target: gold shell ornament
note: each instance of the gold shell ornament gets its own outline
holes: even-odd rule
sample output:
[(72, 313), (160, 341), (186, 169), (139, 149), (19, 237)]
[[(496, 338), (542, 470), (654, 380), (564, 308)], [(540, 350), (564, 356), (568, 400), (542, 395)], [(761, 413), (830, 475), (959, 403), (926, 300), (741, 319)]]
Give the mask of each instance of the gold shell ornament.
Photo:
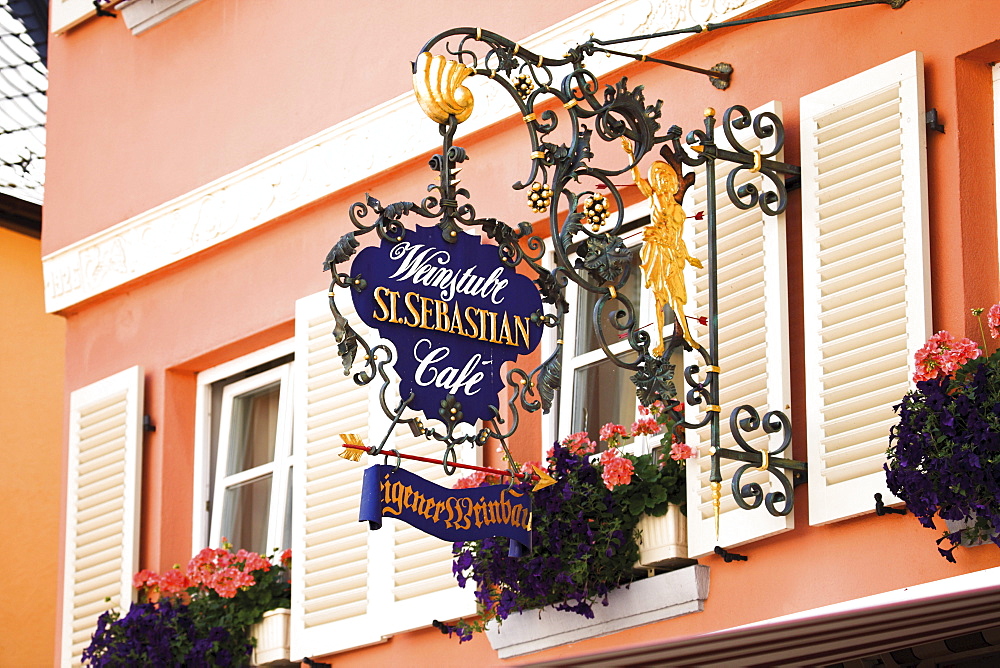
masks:
[(447, 59), (443, 56), (433, 56), (426, 51), (418, 56), (413, 77), (413, 86), (419, 105), (428, 117), (438, 123), (445, 123), (450, 115), (455, 115), (458, 122), (462, 122), (469, 118), (473, 110), (474, 101), (471, 91), (466, 87), (461, 85), (466, 78), (474, 73), (473, 69), (459, 62)]

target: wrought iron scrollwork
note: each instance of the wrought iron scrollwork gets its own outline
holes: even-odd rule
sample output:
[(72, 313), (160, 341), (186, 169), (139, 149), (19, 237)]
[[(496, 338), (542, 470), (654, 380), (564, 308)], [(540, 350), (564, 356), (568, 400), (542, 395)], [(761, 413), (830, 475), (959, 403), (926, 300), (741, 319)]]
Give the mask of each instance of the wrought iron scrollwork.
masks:
[[(758, 461), (740, 466), (733, 475), (732, 484), (733, 498), (740, 507), (748, 510), (759, 507), (762, 502), (773, 516), (786, 516), (792, 511), (793, 503), (792, 484), (784, 470), (789, 469), (804, 470), (804, 464), (779, 457), (791, 444), (791, 425), (786, 415), (779, 411), (770, 411), (761, 418), (753, 406), (743, 405), (734, 410), (730, 416), (730, 430), (741, 451), (721, 449), (720, 456), (732, 459), (742, 459), (745, 454)], [(776, 449), (757, 451), (750, 446), (743, 436), (744, 432), (753, 432), (761, 428), (765, 434), (782, 434), (782, 441)], [(764, 494), (761, 485), (755, 482), (741, 484), (743, 475), (750, 470), (765, 471), (775, 478), (781, 486), (782, 491), (774, 491)], [(783, 504), (780, 508), (775, 504)], [(741, 419), (740, 414), (746, 415)], [(753, 501), (747, 502), (748, 497)]]
[[(700, 420), (681, 422), (684, 428), (710, 427), (711, 479), (717, 533), (721, 501), (722, 459), (747, 462), (735, 470), (731, 484), (734, 502), (743, 509), (754, 509), (763, 505), (771, 515), (784, 516), (793, 510), (795, 485), (801, 480), (807, 464), (779, 456), (791, 445), (791, 427), (787, 416), (779, 410), (767, 411), (762, 419), (753, 406), (739, 406), (730, 415), (729, 430), (739, 450), (721, 448), (720, 401), (720, 374), (718, 351), (718, 286), (716, 204), (716, 172), (719, 162), (735, 163), (726, 176), (726, 196), (741, 210), (759, 206), (766, 215), (777, 215), (787, 207), (787, 189), (782, 175), (798, 176), (800, 168), (773, 159), (783, 148), (784, 132), (781, 120), (774, 114), (767, 111), (753, 116), (746, 107), (735, 105), (724, 112), (721, 128), (732, 150), (720, 148), (715, 142), (716, 122), (715, 111), (708, 108), (705, 113), (704, 130), (694, 129), (686, 135), (685, 142), (692, 152), (681, 152), (679, 139), (673, 139), (677, 155), (689, 166), (704, 165), (706, 184), (709, 313), (708, 317), (709, 341), (707, 347), (699, 349), (704, 361), (703, 366), (690, 366), (685, 372), (688, 405), (705, 405)], [(781, 433), (782, 441), (777, 449), (757, 451), (750, 446), (743, 434), (759, 430), (769, 435)], [(758, 482), (743, 483), (743, 476), (751, 470), (766, 471), (781, 489), (766, 493)], [(741, 172), (759, 173), (771, 186), (762, 190), (750, 182), (736, 186)], [(749, 130), (768, 148), (748, 150), (740, 141), (737, 132)]]

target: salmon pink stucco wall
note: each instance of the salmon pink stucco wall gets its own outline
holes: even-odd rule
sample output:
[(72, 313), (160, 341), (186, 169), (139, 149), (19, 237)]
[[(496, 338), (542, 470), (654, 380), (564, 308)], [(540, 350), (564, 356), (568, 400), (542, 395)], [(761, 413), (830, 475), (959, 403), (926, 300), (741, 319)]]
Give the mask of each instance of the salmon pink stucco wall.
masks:
[[(95, 20), (51, 41), (49, 190), (44, 248), (49, 253), (269, 154), (407, 90), (410, 61), (427, 38), (453, 25), (481, 25), (517, 39), (571, 14), (588, 3), (508, 4), (501, 16), (487, 3), (390, 3), (359, 3), (330, 11), (331, 3), (305, 0), (278, 12), (264, 3), (206, 0), (137, 38), (112, 19)], [(950, 0), (947, 14), (929, 0), (914, 0), (900, 10), (870, 7), (698, 35), (657, 55), (702, 66), (729, 61), (736, 70), (730, 90), (718, 91), (697, 75), (644, 64), (618, 72), (646, 85), (647, 100), (664, 98), (663, 123), (698, 128), (704, 109), (782, 101), (788, 139), (785, 160), (798, 164), (799, 97), (915, 49), (926, 57), (927, 108), (936, 107), (947, 132), (928, 137), (930, 221), (934, 327), (972, 334), (967, 309), (997, 301), (996, 173), (992, 160), (990, 63), (1000, 59), (995, 22), (983, 20), (977, 0)], [(320, 263), (333, 242), (349, 229), (348, 207), (369, 192), (384, 202), (420, 199), (434, 177), (423, 156), (338, 192), (233, 240), (69, 310), (67, 327), (67, 392), (139, 362), (146, 370), (147, 411), (158, 429), (145, 440), (142, 565), (161, 570), (190, 557), (195, 373), (291, 335), (294, 300), (327, 287)], [(908, 517), (862, 517), (822, 527), (808, 527), (806, 494), (798, 495), (795, 531), (754, 543), (750, 562), (726, 564), (711, 556), (711, 593), (704, 612), (544, 652), (531, 659), (551, 658), (718, 629), (997, 565), (996, 548), (962, 550), (958, 565), (946, 564), (933, 547), (933, 534)], [(530, 216), (522, 194), (497, 185), (523, 179), (528, 149), (520, 120), (512, 120), (458, 139), (471, 158), (462, 175), (480, 215), (517, 222)], [(328, 659), (339, 665), (385, 665), (405, 656), (431, 657), (437, 666), (498, 663), (482, 637), (461, 647), (431, 630), (404, 634), (377, 646)], [(796, 194), (788, 216), (795, 448), (803, 459), (807, 404), (802, 377), (800, 236)], [(519, 457), (539, 457), (538, 433), (521, 433), (515, 443)], [(824, 2), (774, 2), (768, 11), (813, 7)], [(746, 583), (764, 583), (752, 596)], [(801, 39), (819, 33), (829, 40)], [(639, 196), (626, 188), (630, 204)]]
[(593, 4), (587, 0), (563, 0), (551, 3), (511, 3), (501, 12), (494, 3), (439, 0), (417, 2), (301, 0), (276, 8), (272, 3), (241, 0), (203, 0), (157, 27), (134, 37), (120, 19), (97, 18), (49, 41), (48, 185), (45, 216), (57, 221), (46, 230), (42, 252), (46, 254), (235, 170), (410, 90), (410, 65), (424, 41), (446, 27), (465, 25), (487, 27), (520, 40)]

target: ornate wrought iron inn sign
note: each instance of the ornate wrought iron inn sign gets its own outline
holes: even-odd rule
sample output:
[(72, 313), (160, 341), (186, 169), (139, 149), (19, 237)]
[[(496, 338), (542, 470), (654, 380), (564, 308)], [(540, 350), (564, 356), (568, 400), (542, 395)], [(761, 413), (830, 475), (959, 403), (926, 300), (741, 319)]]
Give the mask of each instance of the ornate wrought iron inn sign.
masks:
[[(603, 86), (584, 64), (585, 57), (604, 52), (675, 67), (707, 76), (715, 87), (727, 89), (734, 68), (724, 62), (706, 70), (609, 48), (625, 42), (873, 4), (901, 7), (907, 0), (861, 0), (815, 9), (612, 40), (591, 39), (556, 58), (535, 53), (498, 34), (479, 28), (453, 28), (426, 42), (413, 65), (413, 88), (421, 108), (439, 128), (443, 146), (428, 164), (439, 176), (420, 202), (401, 201), (384, 206), (372, 196), (350, 208), (354, 228), (333, 246), (323, 267), (331, 271), (330, 305), (344, 368), (359, 385), (378, 383), (380, 407), (392, 424), (380, 445), (370, 447), (346, 437), (349, 452), (406, 458), (407, 454), (383, 449), (393, 428), (404, 423), (416, 435), (442, 443), (444, 469), (477, 468), (520, 478), (506, 442), (518, 429), (520, 412), (549, 411), (560, 383), (564, 328), (570, 307), (564, 292), (571, 281), (593, 298), (593, 331), (607, 359), (630, 372), (640, 403), (695, 406), (678, 430), (710, 427), (711, 485), (718, 533), (723, 458), (741, 461), (731, 480), (734, 501), (745, 510), (763, 506), (774, 516), (792, 512), (794, 484), (803, 479), (807, 464), (788, 458), (792, 425), (781, 409), (760, 414), (752, 405), (738, 406), (728, 417), (728, 426), (739, 449), (720, 448), (721, 429), (716, 201), (716, 171), (727, 169), (725, 195), (739, 209), (759, 207), (769, 216), (784, 212), (788, 199), (785, 177), (796, 178), (799, 168), (775, 159), (785, 143), (782, 122), (771, 112), (752, 115), (745, 106), (733, 105), (718, 118), (714, 109), (705, 109), (703, 127), (689, 131), (661, 122), (663, 101), (647, 103), (644, 90), (625, 79)], [(525, 178), (513, 184), (535, 214), (547, 213), (554, 269), (544, 263), (546, 244), (529, 222), (510, 223), (478, 213), (458, 178), (468, 153), (454, 142), (459, 125), (473, 114), (474, 97), (464, 83), (469, 76), (487, 77), (516, 103), (529, 147)], [(708, 305), (708, 342), (695, 340), (686, 324), (684, 266), (700, 262), (689, 255), (683, 240), (685, 190), (693, 184), (695, 166), (704, 170), (706, 194)], [(642, 277), (632, 275), (633, 251), (624, 244), (625, 206), (615, 177), (630, 176), (651, 206), (639, 254)], [(463, 444), (483, 445), (491, 438), (502, 444), (509, 469), (505, 472), (459, 464), (455, 448)], [(656, 300), (657, 323), (651, 333), (643, 328), (625, 286), (640, 279)], [(554, 329), (555, 349), (530, 371), (515, 364), (538, 347), (545, 329)], [(594, 163), (595, 141), (617, 145), (623, 160), (611, 167)], [(700, 362), (687, 366), (677, 381), (670, 353), (681, 348), (695, 352)], [(766, 470), (777, 484), (767, 495), (758, 483), (740, 484), (745, 472)], [(367, 341), (344, 313), (349, 299), (357, 315), (381, 337)], [(772, 436), (770, 449), (754, 450), (743, 435), (760, 430)], [(752, 132), (768, 149), (748, 150), (738, 141), (737, 132)], [(740, 173), (758, 174), (769, 187), (739, 182)], [(637, 165), (654, 150), (658, 155), (644, 178)], [(553, 132), (568, 125), (569, 143), (555, 143)], [(431, 225), (407, 227), (404, 220), (433, 220)], [(664, 319), (673, 311), (674, 328), (664, 334)], [(369, 233), (379, 242), (356, 251)], [(610, 344), (626, 340), (628, 349), (614, 353)], [(716, 145), (719, 128), (731, 150)]]

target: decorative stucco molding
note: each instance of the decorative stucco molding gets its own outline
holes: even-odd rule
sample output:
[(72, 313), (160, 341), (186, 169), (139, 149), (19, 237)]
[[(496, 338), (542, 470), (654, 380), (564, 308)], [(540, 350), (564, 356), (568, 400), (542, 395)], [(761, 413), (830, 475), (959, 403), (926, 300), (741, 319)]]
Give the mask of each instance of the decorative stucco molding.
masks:
[[(440, 141), (436, 126), (425, 118), (411, 93), (406, 93), (234, 172), (43, 257), (46, 311), (58, 312), (175, 263), (435, 148)], [(521, 41), (525, 47), (542, 54), (561, 54), (568, 47), (585, 41), (591, 32), (603, 35), (622, 35), (656, 32), (689, 25), (726, 20), (774, 0), (609, 0)], [(463, 126), (464, 133), (479, 131), (515, 113), (516, 109), (497, 88), (475, 76), (466, 81), (476, 98), (476, 111)], [(594, 58), (590, 69), (599, 77), (627, 63), (626, 58)], [(681, 40), (684, 35), (631, 45), (633, 52), (647, 52)]]

